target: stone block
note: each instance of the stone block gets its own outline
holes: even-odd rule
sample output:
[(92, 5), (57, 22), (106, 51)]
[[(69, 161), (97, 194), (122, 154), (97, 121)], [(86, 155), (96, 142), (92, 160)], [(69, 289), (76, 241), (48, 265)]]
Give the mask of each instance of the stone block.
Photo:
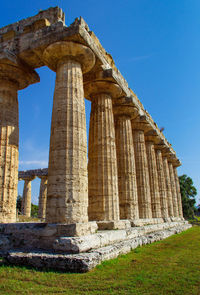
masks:
[(58, 236), (62, 236), (64, 235), (73, 237), (76, 236), (82, 236), (92, 234), (96, 232), (98, 228), (97, 225), (98, 224), (94, 221), (90, 221), (92, 222), (83, 223), (65, 224), (56, 224), (57, 232)]
[(131, 226), (134, 227), (138, 227), (147, 225), (152, 224), (159, 224), (164, 222), (163, 218), (152, 218), (150, 219), (140, 219), (131, 221)]
[(114, 221), (101, 221), (97, 222), (98, 228), (100, 230), (105, 230), (122, 229), (127, 229), (131, 227), (131, 225), (130, 221), (126, 220), (118, 220)]

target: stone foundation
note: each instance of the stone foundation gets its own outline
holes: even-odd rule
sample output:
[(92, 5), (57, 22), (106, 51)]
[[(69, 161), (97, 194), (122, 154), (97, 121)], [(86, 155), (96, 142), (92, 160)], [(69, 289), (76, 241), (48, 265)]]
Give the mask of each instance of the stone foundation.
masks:
[[(136, 247), (164, 239), (172, 235), (184, 231), (192, 226), (185, 221), (180, 221), (176, 222), (165, 222), (161, 224), (157, 224), (118, 230), (99, 231), (96, 233), (78, 237), (68, 237), (64, 234), (66, 229), (64, 225), (49, 225), (43, 226), (43, 224), (24, 224), (24, 234), (24, 241), (22, 238), (22, 232), (20, 236), (20, 224), (4, 225), (4, 231), (1, 225), (0, 243), (1, 249), (1, 255), (9, 264), (30, 266), (39, 268), (52, 269), (74, 272), (87, 272), (103, 261), (117, 257), (118, 255), (127, 253)], [(35, 236), (40, 237), (39, 248)], [(48, 245), (45, 250), (45, 239)], [(32, 238), (28, 233), (32, 234)]]
[[(14, 249), (19, 249), (30, 250), (37, 249), (48, 250), (52, 250), (53, 244), (56, 239), (63, 236), (67, 237), (82, 236), (86, 235), (93, 234), (97, 231), (97, 226), (96, 222), (87, 222), (89, 223), (65, 224), (58, 224), (36, 223), (20, 223), (0, 224), (0, 251), (5, 251), (11, 248)], [(1, 244), (2, 238), (8, 240), (8, 245)]]

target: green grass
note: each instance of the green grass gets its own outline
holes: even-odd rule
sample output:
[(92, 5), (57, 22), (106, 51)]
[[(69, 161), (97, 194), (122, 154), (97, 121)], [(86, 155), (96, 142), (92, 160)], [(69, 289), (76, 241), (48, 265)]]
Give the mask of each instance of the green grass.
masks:
[(189, 220), (190, 223), (193, 224), (200, 225), (200, 216), (195, 216), (195, 220), (194, 218), (190, 219)]
[(95, 294), (117, 294), (146, 294), (151, 295), (182, 294), (200, 294), (200, 226), (195, 226), (187, 231), (169, 238), (163, 241), (141, 247), (136, 249), (129, 254), (120, 256), (119, 258), (104, 262), (89, 273), (81, 274), (74, 274), (54, 272), (46, 272), (26, 268), (6, 266), (4, 265), (0, 266), (0, 294), (68, 294), (72, 295), (76, 294), (80, 295)]
[(42, 221), (38, 218), (34, 217), (27, 217), (23, 215), (19, 215), (18, 218), (17, 222), (30, 222), (31, 223), (40, 222)]

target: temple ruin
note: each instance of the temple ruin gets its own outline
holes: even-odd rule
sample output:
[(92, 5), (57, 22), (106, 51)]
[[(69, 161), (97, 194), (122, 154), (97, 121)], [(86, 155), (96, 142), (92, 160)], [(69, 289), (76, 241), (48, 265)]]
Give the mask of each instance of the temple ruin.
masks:
[[(183, 217), (180, 190), (177, 169), (181, 164), (172, 147), (137, 97), (117, 68), (110, 54), (106, 52), (95, 35), (81, 17), (76, 19), (70, 26), (66, 27), (64, 13), (60, 8), (56, 7), (40, 12), (36, 15), (7, 26), (0, 29), (0, 223), (0, 233), (1, 255), (11, 263), (54, 268), (75, 271), (87, 271), (102, 261), (127, 252), (139, 245), (161, 239), (190, 227)], [(18, 115), (18, 91), (40, 81), (36, 68), (47, 66), (56, 73), (55, 87), (53, 104), (48, 169), (18, 173), (18, 148), (19, 138)], [(16, 223), (16, 204), (18, 180), (24, 180), (23, 205), (23, 214), (30, 217), (31, 195), (31, 182), (36, 176), (41, 178), (39, 217), (46, 222), (40, 223)], [(87, 145), (85, 107), (84, 97), (91, 101), (88, 158), (87, 162)]]

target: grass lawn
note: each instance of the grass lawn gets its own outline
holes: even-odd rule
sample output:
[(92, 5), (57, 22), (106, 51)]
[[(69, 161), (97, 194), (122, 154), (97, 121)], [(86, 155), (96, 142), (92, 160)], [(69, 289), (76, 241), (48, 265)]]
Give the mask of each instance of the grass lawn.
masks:
[(104, 262), (89, 273), (81, 274), (74, 274), (54, 272), (47, 272), (30, 269), (22, 267), (0, 266), (0, 294), (69, 294), (71, 295), (76, 294), (80, 295), (93, 294), (149, 294), (155, 295), (168, 294), (187, 294), (185, 295), (193, 294), (200, 295), (200, 226), (194, 226), (194, 227), (180, 234), (170, 237), (163, 241), (141, 247), (136, 249), (129, 254), (120, 256), (119, 258)]

